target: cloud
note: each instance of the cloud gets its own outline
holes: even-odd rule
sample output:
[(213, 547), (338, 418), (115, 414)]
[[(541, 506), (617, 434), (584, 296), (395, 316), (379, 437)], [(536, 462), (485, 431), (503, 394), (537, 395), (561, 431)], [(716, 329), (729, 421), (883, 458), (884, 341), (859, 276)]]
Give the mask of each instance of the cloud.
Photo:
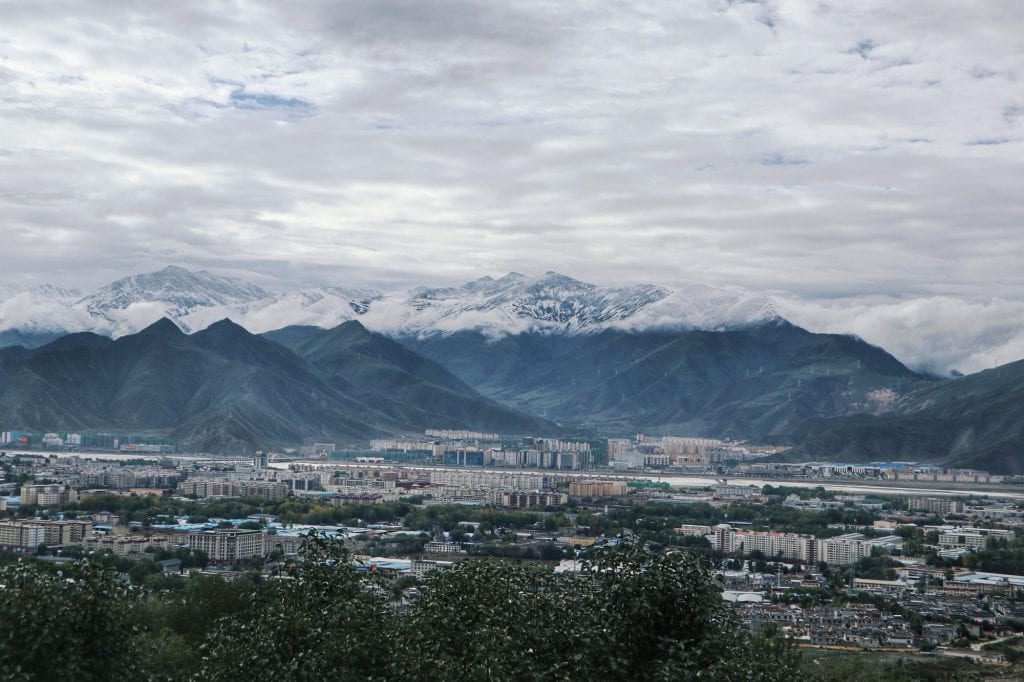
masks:
[(385, 289), (466, 281), (487, 273), (556, 270), (601, 283), (694, 281), (766, 291), (818, 302), (850, 297), (959, 298), (981, 307), (993, 298), (1020, 300), (1024, 167), (1020, 122), (1023, 17), (1010, 0), (979, 5), (942, 0), (925, 12), (880, 0), (854, 3), (756, 2), (514, 3), (426, 0), (226, 4), (186, 2), (134, 6), (79, 1), (5, 3), (0, 40), (0, 216), (6, 257), (0, 279), (87, 287), (173, 263), (240, 276), (277, 290), (328, 285), (367, 285)]
[(813, 331), (855, 334), (869, 342), (883, 347), (913, 369), (946, 376), (953, 370), (971, 373), (1024, 358), (1024, 302), (995, 299), (976, 302), (950, 297), (937, 296), (910, 300), (850, 300), (827, 302), (775, 298), (776, 307), (783, 317)]

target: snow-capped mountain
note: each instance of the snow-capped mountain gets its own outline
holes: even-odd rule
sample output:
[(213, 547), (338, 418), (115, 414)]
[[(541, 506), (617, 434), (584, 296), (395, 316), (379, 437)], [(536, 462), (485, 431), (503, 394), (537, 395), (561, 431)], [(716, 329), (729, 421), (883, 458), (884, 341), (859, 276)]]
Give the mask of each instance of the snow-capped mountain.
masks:
[(115, 336), (132, 333), (147, 326), (161, 317), (167, 317), (176, 321), (187, 331), (193, 329), (185, 320), (196, 311), (212, 308), (231, 309), (271, 297), (268, 292), (244, 281), (215, 275), (205, 271), (195, 272), (176, 266), (169, 266), (157, 272), (130, 276), (116, 281), (77, 302), (73, 308), (86, 311), (92, 318), (108, 322), (105, 331)]
[(328, 287), (272, 293), (241, 280), (171, 266), (157, 272), (126, 277), (86, 296), (54, 288), (0, 290), (0, 331), (92, 331), (117, 337), (140, 330), (164, 316), (174, 320), (184, 331), (198, 331), (227, 316), (256, 334), (290, 325), (313, 325), (328, 328), (356, 318), (370, 329), (398, 336), (419, 336), (473, 329), (494, 337), (527, 331), (574, 334), (613, 328), (636, 330), (671, 328), (716, 329), (742, 327), (779, 318), (769, 298), (748, 292), (689, 283), (675, 288), (654, 285), (598, 286), (552, 272), (532, 278), (514, 272), (498, 279), (484, 277), (457, 287), (416, 289), (385, 294), (371, 289)]
[(181, 321), (191, 329), (202, 329), (221, 319), (231, 318), (255, 334), (291, 325), (309, 325), (327, 328), (333, 328), (344, 322), (358, 318), (366, 313), (374, 303), (383, 299), (382, 293), (370, 289), (349, 289), (338, 287), (322, 287), (269, 295), (264, 298), (237, 306), (219, 306), (199, 309), (192, 312)]
[(714, 329), (749, 325), (777, 317), (768, 299), (752, 294), (691, 284), (676, 290), (652, 285), (638, 285), (622, 287), (601, 287), (552, 272), (537, 278), (528, 278), (515, 272), (497, 280), (485, 277), (456, 288), (416, 289), (404, 297), (392, 296), (371, 307), (361, 321), (370, 328), (396, 335), (417, 335), (474, 330), (493, 336), (531, 331), (585, 333), (610, 328), (640, 330), (656, 328), (693, 328)]
[(0, 331), (15, 330), (32, 334), (43, 332), (58, 332), (83, 329), (91, 327), (91, 320), (87, 314), (81, 315), (71, 309), (74, 303), (81, 298), (81, 292), (48, 285), (42, 285), (29, 287), (16, 284), (0, 285)]

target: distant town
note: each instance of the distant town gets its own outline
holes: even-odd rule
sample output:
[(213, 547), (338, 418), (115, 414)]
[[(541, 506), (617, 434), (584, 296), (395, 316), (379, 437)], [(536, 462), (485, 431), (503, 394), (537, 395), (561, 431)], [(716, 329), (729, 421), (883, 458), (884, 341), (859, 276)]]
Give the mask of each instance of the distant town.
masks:
[[(297, 556), (312, 531), (345, 545), (356, 568), (384, 576), (396, 588), (388, 594), (397, 609), (416, 602), (423, 577), (471, 556), (545, 562), (554, 573), (577, 572), (591, 549), (638, 541), (698, 554), (713, 564), (724, 598), (752, 632), (774, 627), (806, 647), (931, 652), (997, 666), (1009, 665), (1021, 655), (1013, 647), (985, 646), (1019, 638), (1024, 625), (1024, 488), (1014, 493), (1014, 480), (979, 471), (921, 466), (911, 462), (856, 464), (771, 462), (781, 449), (702, 438), (637, 435), (631, 439), (534, 438), (434, 428), (417, 437), (373, 441), (364, 448), (341, 450), (334, 443), (314, 442), (278, 453), (260, 452), (245, 460), (175, 453), (174, 444), (147, 435), (3, 432), (0, 544), (7, 557), (62, 563), (89, 557), (104, 560), (134, 582), (174, 581), (194, 573), (231, 577), (255, 573), (269, 575)], [(745, 476), (768, 480), (753, 485)]]
[[(559, 438), (514, 436), (465, 430), (429, 429), (420, 436), (371, 440), (368, 445), (340, 447), (336, 443), (311, 441), (295, 447), (258, 453), (261, 461), (277, 463), (312, 460), (420, 464), (471, 468), (478, 467), (570, 471), (641, 472), (683, 475), (722, 475), (788, 479), (839, 479), (923, 483), (981, 485), (1024, 485), (1024, 476), (1005, 476), (974, 469), (937, 466), (905, 461), (858, 463), (826, 462), (777, 462), (772, 457), (785, 452), (787, 447), (686, 436), (649, 436), (641, 433), (632, 438), (602, 438), (580, 437)], [(167, 437), (153, 434), (51, 432), (39, 433), (15, 430), (0, 432), (0, 448), (27, 452), (163, 455), (220, 459), (224, 456), (179, 452), (175, 443)]]

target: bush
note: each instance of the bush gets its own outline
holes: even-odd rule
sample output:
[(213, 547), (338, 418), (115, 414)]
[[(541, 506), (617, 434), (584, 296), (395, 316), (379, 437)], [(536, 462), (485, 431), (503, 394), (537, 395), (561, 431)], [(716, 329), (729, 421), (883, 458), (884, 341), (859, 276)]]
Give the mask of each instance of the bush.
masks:
[[(126, 585), (113, 572), (85, 562), (66, 576), (46, 572), (42, 566), (22, 563), (2, 569), (0, 596), (0, 669), (9, 680), (312, 680), (316, 679), (393, 680), (653, 680), (658, 679), (787, 680), (796, 678), (800, 657), (788, 641), (777, 636), (752, 637), (722, 601), (708, 565), (696, 556), (681, 552), (652, 553), (632, 544), (592, 552), (583, 574), (555, 575), (545, 567), (493, 560), (466, 560), (428, 576), (417, 605), (401, 616), (389, 607), (387, 598), (402, 585), (375, 574), (359, 574), (340, 545), (309, 537), (300, 560), (285, 575), (268, 579), (254, 575), (229, 581), (196, 576), (174, 591), (149, 593)], [(144, 580), (154, 590), (161, 589), (155, 581)]]
[(0, 568), (0, 669), (7, 680), (74, 680), (81, 681), (130, 679), (135, 658), (134, 639), (136, 631), (129, 616), (138, 596), (112, 572), (92, 563), (84, 562), (54, 573), (47, 572), (38, 564), (22, 562)]

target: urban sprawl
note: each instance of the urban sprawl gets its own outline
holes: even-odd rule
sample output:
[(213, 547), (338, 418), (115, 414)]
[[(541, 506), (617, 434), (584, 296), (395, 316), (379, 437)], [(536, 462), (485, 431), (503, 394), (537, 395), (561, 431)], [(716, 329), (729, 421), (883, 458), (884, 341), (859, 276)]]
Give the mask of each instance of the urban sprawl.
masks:
[[(397, 609), (418, 599), (418, 583), (426, 574), (474, 556), (545, 561), (557, 573), (580, 571), (591, 548), (636, 541), (699, 554), (713, 564), (724, 598), (753, 632), (774, 627), (805, 647), (925, 651), (1005, 666), (1013, 651), (983, 646), (1017, 636), (1024, 626), (1024, 514), (1014, 479), (972, 470), (920, 466), (910, 461), (856, 464), (772, 462), (782, 449), (705, 438), (636, 436), (628, 439), (534, 438), (438, 429), (414, 437), (374, 441), (361, 448), (340, 448), (324, 441), (235, 460), (177, 453), (173, 443), (159, 437), (119, 434), (1, 432), (0, 545), (7, 556), (61, 563), (95, 557), (114, 565), (131, 581), (179, 580), (193, 572), (221, 575), (270, 574), (298, 554), (311, 532), (344, 543), (357, 570), (375, 572), (397, 587), (388, 594)], [(769, 480), (757, 485), (735, 480), (745, 476)]]

